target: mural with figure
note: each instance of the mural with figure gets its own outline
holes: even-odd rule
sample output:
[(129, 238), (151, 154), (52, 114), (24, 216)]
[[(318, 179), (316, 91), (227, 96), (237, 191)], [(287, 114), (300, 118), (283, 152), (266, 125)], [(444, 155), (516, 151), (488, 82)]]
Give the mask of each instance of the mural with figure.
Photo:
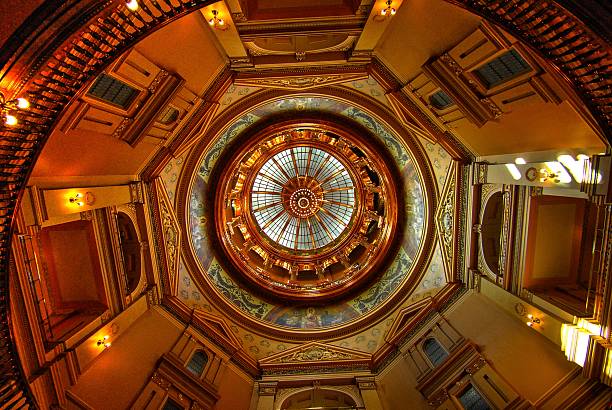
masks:
[[(413, 155), (401, 138), (394, 134), (390, 128), (379, 119), (360, 109), (333, 98), (316, 96), (281, 98), (254, 108), (240, 117), (217, 135), (217, 141), (202, 154), (189, 194), (188, 220), (193, 250), (207, 279), (223, 298), (227, 300), (238, 309), (254, 318), (280, 328), (325, 329), (347, 324), (380, 307), (410, 276), (421, 248), (427, 216), (424, 186)], [(322, 307), (314, 306), (289, 306), (275, 300), (266, 300), (252, 294), (233, 279), (217, 261), (209, 239), (207, 222), (208, 214), (209, 178), (216, 163), (230, 143), (250, 126), (274, 115), (306, 112), (315, 110), (340, 115), (361, 124), (380, 140), (389, 151), (400, 171), (404, 186), (405, 219), (403, 241), (392, 263), (373, 283), (351, 299)]]

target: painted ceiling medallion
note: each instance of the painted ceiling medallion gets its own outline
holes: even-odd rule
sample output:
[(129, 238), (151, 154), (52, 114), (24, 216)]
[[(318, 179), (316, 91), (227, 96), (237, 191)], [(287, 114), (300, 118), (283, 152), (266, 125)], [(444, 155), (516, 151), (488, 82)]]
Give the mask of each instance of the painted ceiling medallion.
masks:
[(389, 248), (393, 231), (397, 221), (397, 199), (394, 190), (390, 189), (391, 174), (385, 163), (365, 138), (336, 125), (312, 123), (291, 123), (273, 126), (261, 132), (232, 157), (231, 163), (221, 177), (216, 202), (217, 235), (228, 259), (246, 278), (276, 295), (289, 299), (323, 299), (335, 296), (365, 279)]

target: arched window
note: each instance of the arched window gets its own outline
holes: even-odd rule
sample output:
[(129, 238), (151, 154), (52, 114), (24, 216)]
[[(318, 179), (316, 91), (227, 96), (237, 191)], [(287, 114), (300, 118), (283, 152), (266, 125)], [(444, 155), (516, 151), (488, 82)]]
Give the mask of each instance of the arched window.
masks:
[(183, 410), (184, 408), (177, 403), (171, 399), (167, 399), (162, 409), (163, 410)]
[(424, 352), (434, 367), (444, 361), (448, 354), (444, 348), (440, 344), (435, 338), (429, 338), (423, 343), (422, 347)]
[(103, 101), (122, 108), (127, 109), (138, 94), (138, 90), (122, 82), (107, 74), (100, 74), (88, 91), (86, 95), (95, 97)]
[(443, 91), (441, 90), (433, 94), (429, 97), (429, 101), (434, 108), (439, 110), (443, 110), (455, 104), (454, 103), (451, 97)]
[(191, 358), (186, 367), (190, 372), (199, 377), (203, 372), (209, 357), (202, 351), (196, 351)]
[(518, 52), (513, 49), (483, 65), (475, 70), (477, 75), (487, 88), (492, 88), (520, 75), (532, 70), (531, 66), (528, 64)]
[(486, 401), (478, 391), (471, 385), (458, 397), (464, 409), (469, 410), (490, 410), (491, 408)]
[(178, 118), (179, 114), (179, 110), (170, 106), (169, 106), (158, 116), (158, 121), (165, 125), (168, 125), (174, 123)]

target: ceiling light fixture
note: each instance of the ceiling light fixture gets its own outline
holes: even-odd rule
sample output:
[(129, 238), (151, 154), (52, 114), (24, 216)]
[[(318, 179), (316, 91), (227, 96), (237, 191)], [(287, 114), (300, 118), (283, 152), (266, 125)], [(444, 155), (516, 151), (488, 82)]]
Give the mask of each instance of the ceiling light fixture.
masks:
[(386, 7), (381, 10), (380, 15), (383, 16), (392, 16), (396, 14), (396, 9), (393, 7), (391, 7), (392, 1), (393, 0), (387, 0), (386, 3)]
[(212, 10), (212, 15), (213, 17), (209, 19), (209, 25), (214, 28), (222, 31), (227, 29), (228, 27), (225, 22), (222, 18), (219, 18), (219, 14), (218, 10)]
[(18, 110), (22, 110), (26, 109), (30, 107), (30, 103), (24, 98), (18, 98), (11, 100), (6, 101), (4, 94), (0, 92), (0, 116), (4, 123), (9, 126), (13, 126), (18, 124), (18, 119), (13, 115), (13, 111)]

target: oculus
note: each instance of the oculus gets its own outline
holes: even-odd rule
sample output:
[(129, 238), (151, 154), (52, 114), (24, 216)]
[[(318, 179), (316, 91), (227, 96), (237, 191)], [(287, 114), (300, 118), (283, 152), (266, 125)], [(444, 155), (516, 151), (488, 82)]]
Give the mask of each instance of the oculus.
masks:
[(378, 146), (373, 145), (370, 138), (340, 125), (331, 123), (301, 121), (277, 124), (256, 133), (233, 154), (219, 179), (215, 197), (216, 235), (227, 259), (247, 280), (286, 300), (310, 300), (331, 298), (364, 281), (380, 263), (390, 248), (397, 221), (398, 204), (391, 171)]

